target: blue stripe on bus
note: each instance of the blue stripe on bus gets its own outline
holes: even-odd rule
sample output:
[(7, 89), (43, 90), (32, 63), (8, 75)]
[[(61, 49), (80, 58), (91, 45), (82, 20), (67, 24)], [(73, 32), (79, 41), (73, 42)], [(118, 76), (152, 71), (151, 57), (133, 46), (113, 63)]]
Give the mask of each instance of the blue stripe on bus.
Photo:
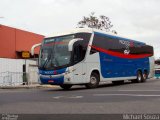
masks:
[(139, 69), (143, 71), (146, 70), (149, 72), (150, 68), (149, 67), (149, 58), (133, 59), (127, 59), (121, 58), (106, 54), (107, 53), (99, 52), (100, 60), (101, 73), (104, 78), (110, 78), (121, 77), (125, 77), (136, 76), (137, 74), (137, 70), (139, 70)]

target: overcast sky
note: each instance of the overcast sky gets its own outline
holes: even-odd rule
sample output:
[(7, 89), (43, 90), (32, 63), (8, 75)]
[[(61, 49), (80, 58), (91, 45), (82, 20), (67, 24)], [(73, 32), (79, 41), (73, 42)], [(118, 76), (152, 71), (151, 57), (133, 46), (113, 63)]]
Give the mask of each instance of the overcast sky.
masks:
[(117, 31), (119, 35), (134, 39), (139, 41), (146, 42), (146, 43), (154, 46), (155, 52), (155, 57), (158, 58), (160, 57), (160, 0), (0, 0), (0, 24), (2, 24), (18, 28), (37, 33), (44, 35), (48, 35), (55, 32), (59, 31), (67, 31), (65, 30), (76, 28), (77, 22), (81, 20), (83, 16), (88, 16), (92, 11), (96, 12), (96, 15), (104, 15), (109, 17), (111, 21), (114, 26), (113, 28)]

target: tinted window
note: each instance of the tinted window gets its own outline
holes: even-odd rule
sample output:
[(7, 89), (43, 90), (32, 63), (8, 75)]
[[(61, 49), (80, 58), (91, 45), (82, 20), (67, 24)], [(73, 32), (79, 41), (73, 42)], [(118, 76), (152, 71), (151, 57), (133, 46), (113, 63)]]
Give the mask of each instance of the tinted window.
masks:
[(85, 57), (87, 49), (91, 35), (91, 33), (77, 33), (75, 36), (75, 38), (83, 38), (83, 40), (82, 41), (78, 41), (78, 42), (74, 44), (74, 49), (73, 58), (74, 64), (83, 60)]
[(90, 53), (92, 54), (96, 52), (97, 50), (93, 48), (96, 47), (102, 49), (114, 51), (119, 52), (123, 52), (125, 49), (125, 45), (121, 44), (120, 44), (118, 39), (114, 39), (109, 37), (104, 37), (100, 35), (95, 34), (92, 45), (94, 47), (91, 48), (91, 52)]
[(77, 33), (75, 36), (75, 38), (83, 38), (83, 42), (82, 40), (81, 43), (83, 47), (84, 50), (86, 50), (88, 46), (91, 35), (91, 33)]
[[(142, 44), (144, 43), (136, 42), (131, 40), (129, 41), (130, 40), (125, 40), (116, 38), (112, 38), (110, 37), (104, 36), (97, 34), (96, 33), (93, 40), (92, 47), (90, 53), (91, 54), (96, 53), (94, 52), (98, 52), (98, 50), (99, 49), (108, 50), (112, 51), (117, 52), (128, 54), (152, 54), (153, 56), (153, 47), (148, 45)], [(97, 49), (95, 48), (99, 48)]]
[(142, 45), (136, 46), (136, 44), (135, 42), (135, 46), (134, 46), (130, 48), (131, 54), (152, 54), (153, 56), (153, 47), (148, 45)]

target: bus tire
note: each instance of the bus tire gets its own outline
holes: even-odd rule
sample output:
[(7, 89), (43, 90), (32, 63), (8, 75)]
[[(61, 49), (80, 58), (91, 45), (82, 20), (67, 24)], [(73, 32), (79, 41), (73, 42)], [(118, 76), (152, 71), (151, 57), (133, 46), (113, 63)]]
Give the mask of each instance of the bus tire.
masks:
[(73, 86), (69, 84), (63, 84), (59, 86), (61, 87), (61, 88), (65, 90), (68, 90)]
[(137, 72), (137, 77), (134, 81), (137, 83), (141, 83), (143, 79), (142, 72), (140, 71)]
[(147, 71), (144, 71), (142, 78), (142, 82), (146, 82), (146, 81), (148, 77)]
[(99, 84), (100, 78), (98, 74), (93, 72), (90, 77), (90, 83), (89, 83), (84, 86), (87, 86), (85, 87), (89, 89), (93, 88), (97, 88)]

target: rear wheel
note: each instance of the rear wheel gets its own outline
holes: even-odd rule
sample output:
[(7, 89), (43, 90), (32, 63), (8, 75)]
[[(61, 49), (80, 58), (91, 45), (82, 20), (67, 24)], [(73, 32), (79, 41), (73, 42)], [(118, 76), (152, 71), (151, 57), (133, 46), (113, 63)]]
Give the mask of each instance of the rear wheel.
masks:
[(143, 78), (141, 71), (138, 71), (137, 73), (137, 77), (134, 81), (133, 79), (132, 82), (137, 83), (138, 83), (142, 82)]
[(147, 71), (144, 71), (142, 79), (142, 82), (146, 82), (146, 80), (148, 77)]
[(65, 90), (69, 90), (72, 86), (72, 85), (67, 84), (63, 84), (59, 86)]
[(100, 79), (98, 74), (96, 73), (92, 73), (90, 77), (90, 83), (86, 84), (86, 88), (94, 88), (98, 87)]

